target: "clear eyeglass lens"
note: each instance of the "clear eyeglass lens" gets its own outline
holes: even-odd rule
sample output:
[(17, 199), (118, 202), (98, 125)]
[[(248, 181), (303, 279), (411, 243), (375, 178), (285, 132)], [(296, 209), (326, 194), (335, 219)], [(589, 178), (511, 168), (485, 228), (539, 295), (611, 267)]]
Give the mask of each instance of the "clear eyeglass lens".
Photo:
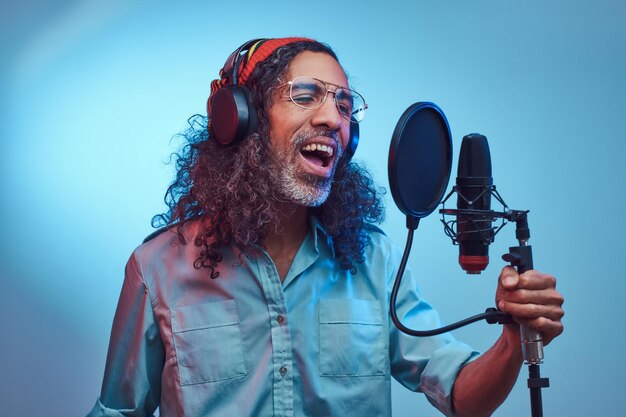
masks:
[(328, 91), (334, 94), (335, 103), (340, 114), (343, 118), (351, 122), (360, 122), (364, 117), (366, 106), (364, 99), (360, 94), (353, 90), (345, 88), (339, 87), (329, 89), (325, 83), (319, 80), (309, 77), (296, 77), (290, 83), (290, 99), (298, 106), (307, 109), (315, 109), (322, 105), (326, 98)]

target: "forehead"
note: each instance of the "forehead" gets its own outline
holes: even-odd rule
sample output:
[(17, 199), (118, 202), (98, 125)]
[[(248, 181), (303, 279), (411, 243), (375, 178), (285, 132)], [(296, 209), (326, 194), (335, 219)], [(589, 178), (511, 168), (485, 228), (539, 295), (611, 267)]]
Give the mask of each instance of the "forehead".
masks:
[(331, 56), (322, 52), (318, 52), (304, 51), (296, 56), (290, 64), (287, 73), (287, 77), (289, 80), (299, 76), (310, 76), (339, 86), (348, 87), (348, 82), (344, 71), (340, 64)]

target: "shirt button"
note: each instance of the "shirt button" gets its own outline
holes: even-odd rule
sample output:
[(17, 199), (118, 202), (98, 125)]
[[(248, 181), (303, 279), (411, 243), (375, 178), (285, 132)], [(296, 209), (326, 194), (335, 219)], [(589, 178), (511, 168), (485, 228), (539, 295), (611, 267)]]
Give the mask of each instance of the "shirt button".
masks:
[(281, 366), (283, 367), (280, 367), (279, 372), (282, 375), (280, 376), (285, 376), (287, 372), (287, 368), (285, 366)]
[(278, 315), (276, 319), (277, 322), (282, 325), (285, 321), (285, 317), (282, 315)]

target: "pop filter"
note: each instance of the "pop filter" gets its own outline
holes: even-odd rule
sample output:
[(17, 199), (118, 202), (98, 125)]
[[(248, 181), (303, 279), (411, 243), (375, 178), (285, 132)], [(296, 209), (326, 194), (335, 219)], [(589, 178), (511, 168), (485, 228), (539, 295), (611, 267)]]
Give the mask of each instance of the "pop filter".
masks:
[(393, 133), (390, 147), (388, 163), (388, 173), (391, 192), (395, 203), (405, 216), (418, 219), (428, 216), (440, 203), (449, 181), (452, 159), (452, 141), (448, 122), (442, 110), (435, 103), (425, 102), (419, 102), (410, 106), (401, 116)]

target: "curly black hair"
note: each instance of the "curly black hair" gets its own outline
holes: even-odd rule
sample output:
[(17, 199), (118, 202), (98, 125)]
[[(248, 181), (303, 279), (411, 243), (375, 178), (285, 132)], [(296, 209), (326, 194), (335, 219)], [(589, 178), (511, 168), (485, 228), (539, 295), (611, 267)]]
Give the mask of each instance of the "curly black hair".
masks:
[[(189, 128), (181, 134), (186, 143), (175, 156), (177, 175), (164, 196), (169, 211), (152, 217), (153, 227), (167, 226), (176, 227), (181, 244), (187, 244), (182, 228), (189, 221), (201, 221), (201, 228), (194, 238), (194, 243), (200, 250), (194, 265), (195, 269), (206, 268), (213, 279), (219, 275), (217, 268), (222, 258), (220, 250), (237, 244), (243, 252), (253, 253), (271, 229), (280, 229), (279, 217), (285, 214), (277, 209), (280, 205), (271, 181), (271, 155), (268, 148), (269, 120), (267, 111), (272, 104), (273, 92), (281, 83), (291, 61), (302, 51), (325, 52), (337, 60), (336, 55), (326, 44), (304, 41), (289, 44), (279, 48), (255, 68), (246, 84), (250, 89), (250, 99), (257, 109), (259, 122), (258, 130), (235, 145), (223, 146), (210, 137), (207, 117), (196, 115), (189, 119)], [(355, 262), (363, 262), (365, 248), (370, 239), (365, 229), (367, 224), (380, 223), (384, 217), (384, 209), (381, 197), (383, 190), (375, 186), (370, 174), (363, 166), (342, 157), (338, 163), (330, 193), (326, 201), (318, 207), (309, 208), (310, 212), (317, 216), (332, 239), (340, 267), (356, 274)]]

